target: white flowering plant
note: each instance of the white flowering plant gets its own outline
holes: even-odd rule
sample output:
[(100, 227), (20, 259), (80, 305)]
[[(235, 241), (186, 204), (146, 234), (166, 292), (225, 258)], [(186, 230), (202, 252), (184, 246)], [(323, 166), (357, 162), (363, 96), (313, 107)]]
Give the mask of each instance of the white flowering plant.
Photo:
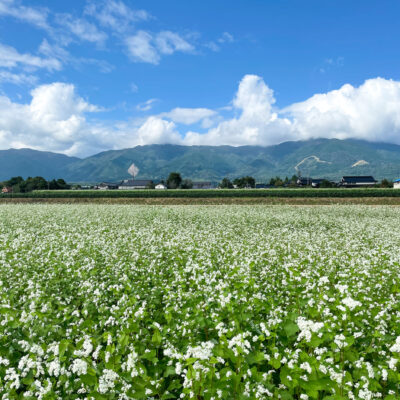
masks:
[(311, 399), (315, 400), (374, 399), (394, 400), (400, 398), (400, 209), (387, 207), (339, 206), (320, 207), (254, 206), (143, 206), (91, 205), (1, 205), (0, 213), (0, 398), (4, 400), (19, 399), (205, 399)]

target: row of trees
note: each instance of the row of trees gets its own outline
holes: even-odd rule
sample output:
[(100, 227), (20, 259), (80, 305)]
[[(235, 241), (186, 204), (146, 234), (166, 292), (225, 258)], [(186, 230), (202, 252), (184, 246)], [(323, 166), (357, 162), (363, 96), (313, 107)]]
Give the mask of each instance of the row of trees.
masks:
[(20, 176), (14, 177), (6, 181), (2, 182), (2, 187), (10, 187), (14, 193), (23, 193), (30, 192), (34, 190), (56, 190), (69, 189), (70, 187), (65, 181), (64, 179), (51, 180), (47, 181), (42, 177), (39, 176), (35, 177), (29, 177), (25, 180)]
[[(235, 187), (240, 188), (255, 188), (256, 181), (253, 177), (249, 176), (245, 176), (243, 177), (237, 178), (232, 181), (228, 178), (224, 178), (219, 185), (220, 188), (231, 188)], [(293, 175), (292, 178), (284, 177), (286, 178), (282, 179), (278, 176), (269, 180), (269, 185), (276, 187), (289, 186), (296, 186), (298, 177), (295, 175)]]

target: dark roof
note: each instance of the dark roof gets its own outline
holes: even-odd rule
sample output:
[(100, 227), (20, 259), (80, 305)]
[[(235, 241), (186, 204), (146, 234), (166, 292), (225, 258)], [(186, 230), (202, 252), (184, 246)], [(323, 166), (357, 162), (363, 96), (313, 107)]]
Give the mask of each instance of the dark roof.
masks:
[(152, 183), (154, 181), (150, 180), (136, 180), (128, 179), (130, 180), (125, 180), (120, 183), (119, 186), (147, 186), (147, 185)]
[(98, 185), (111, 186), (117, 186), (121, 183), (120, 182), (114, 183), (116, 182), (102, 182)]
[(275, 186), (269, 184), (263, 183), (256, 183), (255, 188), (271, 188)]
[(343, 176), (342, 178), (342, 182), (349, 183), (365, 183), (378, 182), (371, 176)]

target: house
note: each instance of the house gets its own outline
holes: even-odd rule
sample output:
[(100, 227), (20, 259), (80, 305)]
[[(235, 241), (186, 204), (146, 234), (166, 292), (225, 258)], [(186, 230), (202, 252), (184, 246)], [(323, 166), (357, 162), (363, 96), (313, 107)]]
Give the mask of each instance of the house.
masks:
[(266, 189), (274, 187), (273, 185), (262, 183), (256, 183), (255, 186), (256, 189)]
[(296, 182), (298, 186), (308, 186), (312, 184), (313, 179), (310, 177), (299, 177)]
[(216, 188), (216, 185), (211, 182), (193, 182), (193, 186), (192, 189), (211, 189)]
[(362, 187), (375, 186), (377, 182), (372, 176), (343, 176), (339, 184), (340, 186), (345, 187)]
[(119, 183), (103, 182), (98, 185), (97, 186), (96, 188), (100, 190), (109, 190), (118, 189)]
[(167, 189), (167, 186), (163, 183), (157, 183), (159, 184), (155, 185), (155, 189), (159, 190), (163, 190)]
[(13, 192), (12, 187), (6, 187), (6, 186), (2, 188), (2, 193), (11, 193)]
[(125, 179), (127, 180), (124, 180), (118, 185), (118, 189), (123, 190), (124, 190), (145, 189), (150, 187), (153, 183), (153, 181), (151, 180), (141, 180)]
[(400, 179), (398, 179), (394, 181), (393, 184), (393, 188), (398, 189), (400, 189)]

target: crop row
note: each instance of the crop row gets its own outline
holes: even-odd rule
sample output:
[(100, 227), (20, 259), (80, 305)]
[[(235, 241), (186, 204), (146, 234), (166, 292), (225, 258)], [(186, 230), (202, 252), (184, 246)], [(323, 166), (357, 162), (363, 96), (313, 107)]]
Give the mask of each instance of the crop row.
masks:
[(353, 189), (345, 188), (339, 189), (270, 189), (266, 190), (260, 189), (232, 189), (188, 190), (112, 190), (108, 191), (80, 190), (36, 191), (28, 193), (0, 194), (0, 197), (7, 198), (13, 197), (14, 198), (226, 198), (255, 197), (308, 198), (350, 198), (373, 197), (400, 197), (400, 190), (377, 188), (357, 188)]

